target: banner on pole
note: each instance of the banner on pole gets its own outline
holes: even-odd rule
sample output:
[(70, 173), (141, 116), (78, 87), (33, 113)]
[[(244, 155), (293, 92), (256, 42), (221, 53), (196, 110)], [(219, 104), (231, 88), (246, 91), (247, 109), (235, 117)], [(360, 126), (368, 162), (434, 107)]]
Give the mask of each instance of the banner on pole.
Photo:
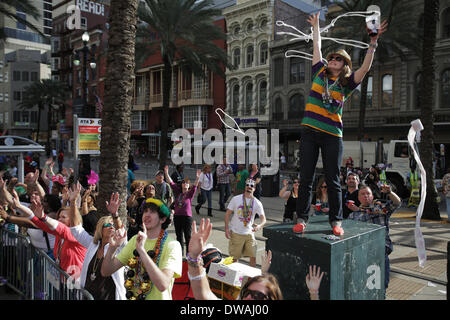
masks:
[(76, 131), (77, 137), (76, 141), (77, 145), (77, 155), (85, 155), (89, 154), (92, 155), (96, 155), (100, 154), (101, 130), (101, 119), (95, 118), (78, 118), (76, 124), (77, 129)]

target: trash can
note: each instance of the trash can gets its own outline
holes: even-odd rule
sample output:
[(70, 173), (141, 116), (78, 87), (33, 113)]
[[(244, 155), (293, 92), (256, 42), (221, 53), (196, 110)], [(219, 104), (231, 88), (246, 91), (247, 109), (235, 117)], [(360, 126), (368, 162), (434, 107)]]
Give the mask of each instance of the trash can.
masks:
[(262, 194), (260, 194), (264, 197), (273, 197), (278, 196), (280, 188), (280, 177), (279, 170), (276, 174), (272, 175), (264, 175), (263, 174), (261, 184), (262, 182)]

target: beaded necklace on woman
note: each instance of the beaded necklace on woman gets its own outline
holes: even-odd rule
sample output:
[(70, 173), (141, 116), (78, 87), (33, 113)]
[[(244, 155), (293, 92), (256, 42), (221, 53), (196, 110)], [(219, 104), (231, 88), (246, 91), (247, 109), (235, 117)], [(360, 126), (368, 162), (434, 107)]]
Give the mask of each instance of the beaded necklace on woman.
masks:
[[(153, 288), (153, 284), (148, 274), (144, 270), (144, 268), (138, 252), (135, 250), (133, 251), (134, 257), (128, 260), (128, 265), (130, 268), (126, 275), (127, 279), (125, 281), (125, 288), (127, 289), (126, 296), (128, 300), (145, 300), (146, 298), (151, 292)], [(166, 242), (168, 234), (163, 228), (161, 231), (155, 245), (154, 249), (147, 252), (147, 253), (157, 266), (159, 267), (159, 263), (165, 242)], [(133, 288), (137, 289), (136, 295), (132, 290)]]

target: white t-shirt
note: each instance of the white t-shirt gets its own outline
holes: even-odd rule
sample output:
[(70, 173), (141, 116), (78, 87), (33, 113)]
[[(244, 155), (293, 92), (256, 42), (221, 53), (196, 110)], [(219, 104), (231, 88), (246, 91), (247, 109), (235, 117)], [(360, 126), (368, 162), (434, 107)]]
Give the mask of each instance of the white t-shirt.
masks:
[[(47, 243), (44, 235), (44, 231), (40, 229), (36, 229), (28, 228), (27, 233), (29, 234), (31, 242), (34, 247), (39, 248), (47, 252), (48, 248), (47, 247)], [(55, 241), (55, 236), (52, 235), (47, 233), (48, 238), (50, 247), (50, 250), (53, 250)]]
[(199, 179), (199, 183), (201, 183), (201, 189), (207, 190), (211, 190), (213, 187), (213, 174), (211, 173), (206, 174), (202, 172), (200, 175)]
[[(256, 198), (254, 197), (251, 199), (245, 198), (246, 204), (249, 211), (248, 217), (245, 220), (244, 213), (244, 209), (243, 194), (233, 197), (229, 203), (227, 209), (232, 210), (233, 212), (230, 223), (229, 224), (229, 228), (232, 232), (243, 235), (252, 233), (252, 227), (255, 218), (255, 214), (258, 214), (260, 216), (265, 216), (265, 215), (262, 203)], [(248, 221), (244, 226), (244, 220)]]

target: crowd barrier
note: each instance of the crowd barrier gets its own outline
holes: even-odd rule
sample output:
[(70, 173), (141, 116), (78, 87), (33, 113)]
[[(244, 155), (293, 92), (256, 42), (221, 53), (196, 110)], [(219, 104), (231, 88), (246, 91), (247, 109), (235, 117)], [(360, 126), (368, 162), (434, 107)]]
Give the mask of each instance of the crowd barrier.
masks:
[(63, 270), (42, 250), (34, 247), (31, 243), (29, 237), (1, 228), (0, 229), (0, 276), (6, 278), (8, 286), (20, 295), (26, 300), (93, 300), (92, 295), (86, 290), (74, 284), (73, 279)]

